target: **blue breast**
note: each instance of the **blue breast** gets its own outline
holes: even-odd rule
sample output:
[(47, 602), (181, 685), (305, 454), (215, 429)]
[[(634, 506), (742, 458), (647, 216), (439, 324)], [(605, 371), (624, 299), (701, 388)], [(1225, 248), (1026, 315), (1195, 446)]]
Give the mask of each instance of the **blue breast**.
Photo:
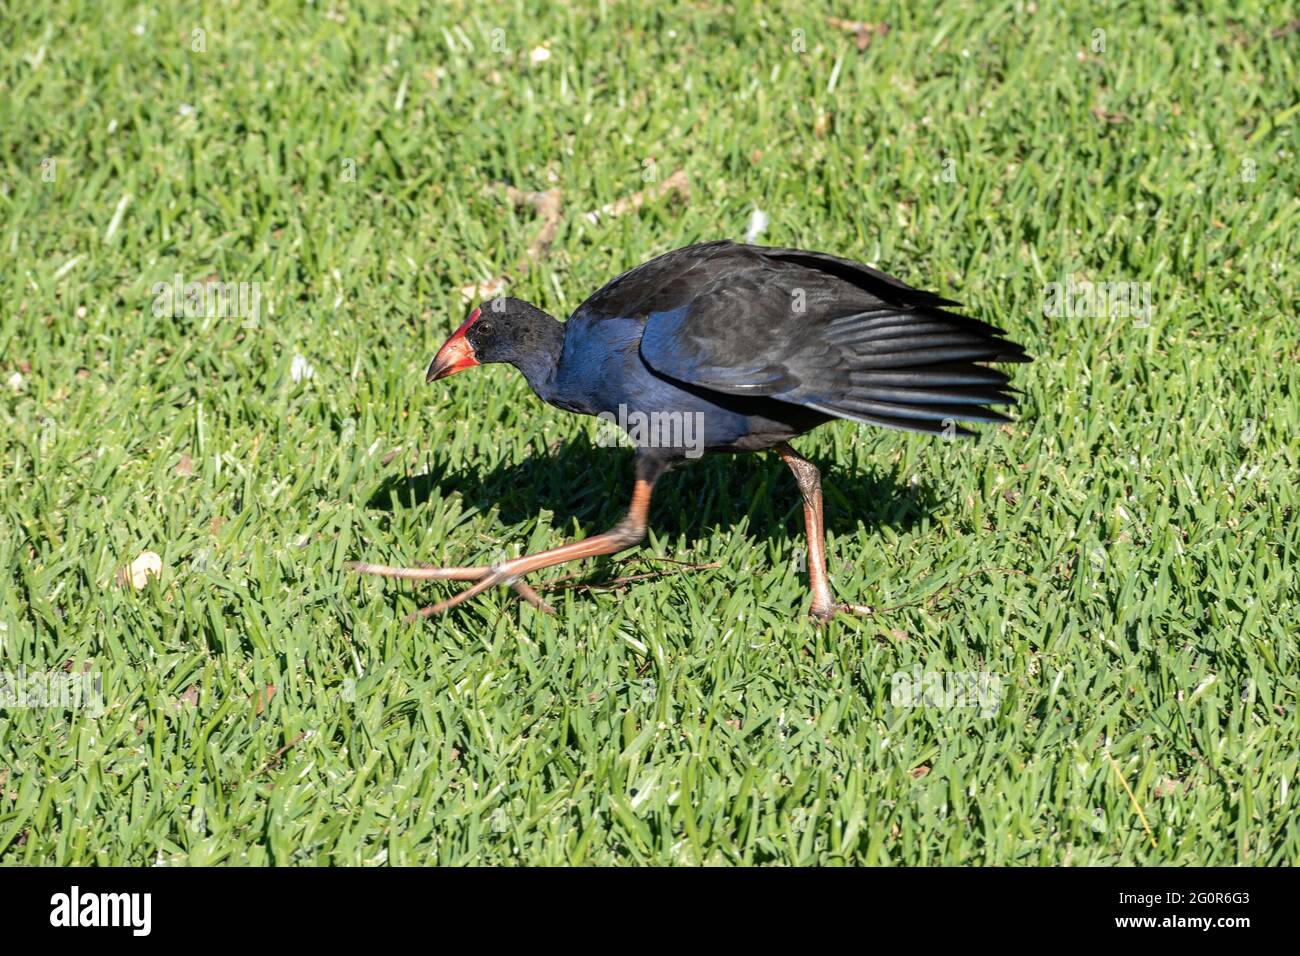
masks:
[(564, 345), (557, 371), (545, 399), (556, 406), (579, 413), (612, 417), (615, 421), (635, 424), (656, 421), (660, 423), (659, 436), (670, 435), (680, 422), (681, 433), (690, 442), (700, 439), (705, 447), (730, 446), (751, 432), (751, 416), (718, 403), (738, 404), (733, 398), (678, 383), (654, 372), (642, 359), (639, 348), (645, 325), (640, 319), (593, 317), (577, 314), (566, 323)]

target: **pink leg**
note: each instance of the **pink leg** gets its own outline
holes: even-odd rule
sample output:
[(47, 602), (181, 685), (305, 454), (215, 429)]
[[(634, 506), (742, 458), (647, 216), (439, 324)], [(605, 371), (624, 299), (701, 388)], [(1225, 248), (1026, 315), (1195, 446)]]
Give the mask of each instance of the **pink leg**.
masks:
[(804, 512), (808, 553), (808, 566), (812, 599), (810, 615), (822, 622), (829, 621), (836, 613), (847, 612), (871, 615), (875, 611), (868, 606), (836, 602), (830, 587), (825, 562), (823, 507), (819, 472), (815, 465), (797, 453), (785, 442), (775, 448), (793, 472), (804, 501)]

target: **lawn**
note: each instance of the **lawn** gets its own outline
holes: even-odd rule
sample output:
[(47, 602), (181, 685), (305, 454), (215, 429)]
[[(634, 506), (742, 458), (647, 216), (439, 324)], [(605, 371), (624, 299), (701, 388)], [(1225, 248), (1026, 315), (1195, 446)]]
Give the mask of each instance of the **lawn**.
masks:
[[(1300, 29), (1281, 4), (884, 3), (355, 2), (154, 4), (58, 0), (0, 10), (0, 692), (0, 862), (11, 864), (1280, 864), (1300, 859), (1296, 480), (1299, 448)], [(832, 585), (875, 616), (810, 623), (798, 492), (776, 456), (708, 457), (661, 481), (644, 549), (534, 579), (559, 613), (545, 616), (502, 588), (426, 622), (402, 619), (459, 587), (357, 579), (346, 561), (480, 563), (604, 530), (627, 507), (632, 452), (600, 446), (594, 423), (541, 404), (504, 365), (425, 385), (424, 367), (471, 305), (462, 289), (508, 274), (510, 291), (562, 317), (614, 274), (681, 244), (744, 235), (759, 209), (769, 220), (758, 241), (849, 255), (951, 297), (1005, 329), (1037, 358), (1013, 372), (1025, 395), (1015, 423), (958, 443), (835, 422), (795, 444), (824, 468)], [(998, 692), (980, 700), (906, 690), (979, 678)], [(33, 706), (35, 688), (96, 689), (87, 705)], [(230, 283), (226, 308), (178, 294), (187, 283)], [(556, 191), (550, 219), (506, 189)], [(648, 189), (642, 207), (586, 214)]]

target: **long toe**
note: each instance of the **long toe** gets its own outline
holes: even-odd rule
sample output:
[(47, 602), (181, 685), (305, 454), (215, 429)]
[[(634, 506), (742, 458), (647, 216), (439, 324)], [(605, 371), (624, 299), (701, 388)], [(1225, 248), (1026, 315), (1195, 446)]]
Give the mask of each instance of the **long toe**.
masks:
[(840, 602), (823, 605), (815, 604), (810, 608), (809, 614), (818, 624), (825, 624), (832, 620), (837, 614), (846, 613), (862, 616), (872, 616), (876, 613), (872, 606)]

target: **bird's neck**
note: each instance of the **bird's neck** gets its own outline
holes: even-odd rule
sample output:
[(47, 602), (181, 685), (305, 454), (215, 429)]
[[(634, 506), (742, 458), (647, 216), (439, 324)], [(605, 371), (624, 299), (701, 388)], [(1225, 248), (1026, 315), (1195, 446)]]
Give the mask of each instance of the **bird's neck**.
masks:
[(535, 393), (544, 400), (549, 400), (563, 348), (564, 336), (564, 324), (543, 311), (534, 309), (528, 321), (528, 344), (511, 363), (522, 373)]

